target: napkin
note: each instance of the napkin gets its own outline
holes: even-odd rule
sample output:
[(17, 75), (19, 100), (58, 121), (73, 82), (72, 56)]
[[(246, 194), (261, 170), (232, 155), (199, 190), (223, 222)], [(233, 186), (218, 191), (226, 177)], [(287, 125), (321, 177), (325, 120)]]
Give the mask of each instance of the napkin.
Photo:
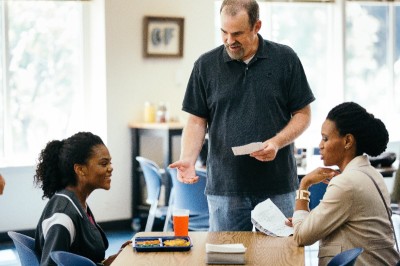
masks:
[(243, 244), (212, 244), (206, 243), (206, 253), (214, 252), (223, 253), (243, 253), (247, 250), (246, 249)]
[(209, 264), (245, 264), (245, 253), (246, 249), (243, 244), (212, 244), (206, 243), (206, 263)]

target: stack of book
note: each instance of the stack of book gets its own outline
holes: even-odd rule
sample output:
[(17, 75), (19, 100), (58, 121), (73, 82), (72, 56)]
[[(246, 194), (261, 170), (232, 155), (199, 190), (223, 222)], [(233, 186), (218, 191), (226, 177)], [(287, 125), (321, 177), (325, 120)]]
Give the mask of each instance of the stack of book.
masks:
[(245, 253), (246, 249), (243, 244), (210, 244), (206, 243), (206, 263), (209, 264), (245, 264)]

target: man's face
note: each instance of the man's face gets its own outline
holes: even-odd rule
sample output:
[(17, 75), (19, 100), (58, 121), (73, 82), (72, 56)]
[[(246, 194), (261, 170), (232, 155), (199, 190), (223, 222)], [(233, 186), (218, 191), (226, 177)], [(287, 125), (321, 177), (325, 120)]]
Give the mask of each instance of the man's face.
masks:
[(232, 59), (239, 60), (243, 61), (251, 57), (256, 52), (258, 45), (258, 38), (257, 34), (261, 26), (261, 21), (257, 21), (257, 22), (252, 28), (249, 24), (249, 18), (247, 12), (244, 10), (239, 11), (236, 15), (232, 16), (227, 12), (225, 7), (221, 13), (221, 34), (222, 40), (229, 55)]

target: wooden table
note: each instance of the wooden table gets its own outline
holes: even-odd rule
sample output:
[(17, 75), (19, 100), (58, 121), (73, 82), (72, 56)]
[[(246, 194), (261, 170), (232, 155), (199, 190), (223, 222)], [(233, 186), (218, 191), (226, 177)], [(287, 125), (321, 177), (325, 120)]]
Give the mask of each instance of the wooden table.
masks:
[[(292, 237), (274, 237), (268, 236), (260, 232), (188, 232), (193, 244), (193, 246), (190, 251), (180, 252), (136, 252), (131, 245), (127, 245), (111, 265), (113, 266), (146, 265), (160, 265), (164, 266), (171, 265), (175, 266), (180, 265), (205, 265), (205, 259), (206, 255), (205, 248), (206, 243), (217, 244), (242, 243), (247, 248), (245, 257), (246, 265), (272, 265), (276, 266), (305, 265), (304, 247), (298, 247), (295, 243)], [(135, 236), (162, 236), (173, 235), (172, 232), (165, 233), (161, 232), (140, 232)]]

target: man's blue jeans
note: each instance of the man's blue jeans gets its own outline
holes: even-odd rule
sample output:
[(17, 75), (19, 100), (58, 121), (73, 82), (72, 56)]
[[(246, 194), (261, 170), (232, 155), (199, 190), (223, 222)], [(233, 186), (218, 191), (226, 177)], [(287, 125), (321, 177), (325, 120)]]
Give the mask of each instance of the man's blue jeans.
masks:
[(273, 201), (276, 206), (281, 210), (286, 217), (292, 217), (294, 208), (295, 198), (295, 191), (284, 194), (276, 195), (254, 196), (245, 197), (243, 196), (225, 196), (207, 195), (210, 217), (210, 227), (209, 231), (252, 231), (253, 225), (251, 221), (251, 212), (257, 204), (269, 198)]

